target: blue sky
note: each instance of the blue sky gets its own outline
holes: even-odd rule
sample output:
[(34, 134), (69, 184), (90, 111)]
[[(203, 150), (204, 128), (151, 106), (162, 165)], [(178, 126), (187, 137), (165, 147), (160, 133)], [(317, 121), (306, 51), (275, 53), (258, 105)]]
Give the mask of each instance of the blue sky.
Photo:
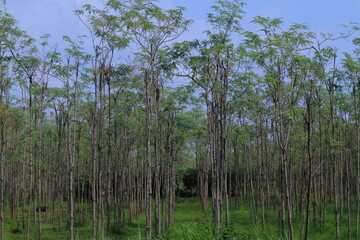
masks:
[[(244, 25), (247, 30), (255, 30), (247, 23), (255, 16), (272, 17), (270, 18), (282, 17), (286, 25), (293, 23), (305, 23), (310, 25), (312, 31), (337, 33), (342, 29), (340, 25), (352, 22), (360, 22), (360, 0), (252, 0), (248, 0), (245, 8), (246, 14), (244, 21)], [(32, 36), (36, 38), (47, 32), (52, 35), (55, 42), (61, 41), (61, 36), (66, 35), (73, 37), (86, 33), (86, 30), (73, 14), (75, 8), (80, 7), (87, 2), (98, 6), (102, 5), (103, 0), (8, 0), (7, 11), (14, 15), (22, 29), (28, 32)], [(216, 1), (196, 0), (159, 0), (159, 6), (166, 8), (172, 8), (176, 6), (184, 6), (187, 8), (186, 17), (194, 20), (194, 24), (190, 28), (188, 32), (181, 39), (188, 39), (201, 38), (206, 27), (206, 15), (210, 10), (210, 6)], [(345, 42), (345, 45), (351, 45)]]

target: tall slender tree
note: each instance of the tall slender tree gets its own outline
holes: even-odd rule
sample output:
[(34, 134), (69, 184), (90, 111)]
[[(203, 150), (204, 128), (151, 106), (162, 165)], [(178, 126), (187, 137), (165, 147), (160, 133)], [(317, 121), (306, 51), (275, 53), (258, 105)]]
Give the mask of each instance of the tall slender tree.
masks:
[[(151, 1), (138, 0), (132, 2), (127, 6), (125, 6), (125, 15), (126, 23), (135, 41), (142, 49), (139, 60), (142, 64), (141, 69), (142, 69), (145, 97), (146, 121), (146, 136), (145, 183), (146, 226), (146, 234), (147, 238), (151, 238), (151, 213), (152, 189), (152, 167), (155, 166), (155, 223), (156, 235), (161, 234), (160, 199), (160, 182), (159, 173), (160, 169), (158, 145), (155, 139), (155, 161), (152, 161), (151, 133), (153, 128), (153, 124), (155, 120), (155, 127), (154, 131), (158, 132), (158, 116), (160, 93), (160, 87), (159, 77), (163, 69), (159, 68), (158, 61), (159, 61), (158, 54), (161, 49), (165, 44), (175, 40), (186, 30), (191, 21), (184, 18), (183, 15), (184, 8), (180, 7), (168, 10), (164, 10), (152, 3)], [(112, 6), (120, 13), (124, 11), (119, 2), (113, 1)]]

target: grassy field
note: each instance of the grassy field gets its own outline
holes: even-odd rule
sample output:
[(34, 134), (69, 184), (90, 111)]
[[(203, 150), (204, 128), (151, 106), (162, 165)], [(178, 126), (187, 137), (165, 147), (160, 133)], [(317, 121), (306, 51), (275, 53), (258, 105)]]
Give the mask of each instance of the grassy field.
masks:
[[(179, 199), (177, 205), (174, 216), (174, 224), (166, 233), (159, 238), (161, 240), (168, 240), (172, 239), (181, 240), (206, 240), (217, 239), (212, 226), (210, 216), (202, 213), (200, 205), (196, 199)], [(250, 215), (250, 211), (247, 204), (243, 204), (240, 208), (231, 210), (231, 225), (226, 228), (222, 235), (222, 239), (267, 239), (279, 239), (277, 236), (277, 211), (270, 210), (266, 214), (267, 224), (265, 228), (255, 224)], [(110, 233), (103, 237), (104, 240), (113, 240), (117, 239), (132, 240), (144, 239), (145, 231), (145, 217), (143, 213), (130, 224), (125, 225), (123, 229), (115, 233)], [(334, 227), (334, 216), (330, 205), (327, 216), (327, 225), (321, 230), (318, 225), (311, 224), (309, 235), (311, 239), (334, 239), (335, 230)], [(69, 239), (69, 232), (65, 231), (60, 232), (54, 227), (52, 223), (42, 223), (43, 233), (43, 240)], [(5, 224), (5, 239), (13, 240), (18, 239), (25, 239), (25, 232), (17, 227), (16, 221), (7, 221)], [(91, 239), (91, 221), (89, 217), (87, 222), (81, 225), (77, 224), (75, 228), (75, 233), (76, 239), (84, 240)], [(343, 215), (340, 229), (341, 239), (347, 239), (347, 215)], [(301, 226), (297, 217), (294, 221), (295, 239), (300, 239), (300, 232)], [(31, 230), (31, 239), (37, 239), (37, 227), (34, 226)], [(355, 213), (352, 222), (352, 236), (355, 236)], [(65, 218), (62, 226), (66, 226)]]

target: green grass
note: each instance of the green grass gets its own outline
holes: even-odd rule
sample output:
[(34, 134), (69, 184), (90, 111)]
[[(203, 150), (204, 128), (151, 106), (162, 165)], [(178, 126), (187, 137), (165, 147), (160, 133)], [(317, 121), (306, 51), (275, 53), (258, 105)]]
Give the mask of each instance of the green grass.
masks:
[[(177, 204), (174, 216), (174, 224), (167, 232), (157, 239), (162, 240), (214, 240), (218, 239), (211, 223), (211, 218), (210, 209), (208, 214), (203, 213), (197, 199), (180, 199)], [(259, 223), (257, 226), (251, 216), (249, 204), (243, 202), (240, 208), (231, 210), (231, 224), (228, 226), (223, 225), (224, 230), (221, 235), (221, 239), (254, 240), (267, 240), (279, 239), (277, 236), (277, 211), (271, 210), (266, 211), (266, 219), (267, 223), (264, 229)], [(106, 240), (114, 240), (118, 239), (131, 240), (136, 240), (145, 239), (145, 216), (143, 214), (133, 220), (132, 224), (127, 224), (119, 231), (111, 231), (106, 236), (102, 236), (101, 239)], [(310, 222), (309, 239), (329, 240), (334, 238), (335, 232), (333, 207), (329, 205), (327, 211), (327, 223), (322, 230), (317, 222), (315, 225), (311, 219)], [(42, 223), (42, 239), (46, 240), (69, 239), (69, 232), (65, 230), (58, 232), (58, 220), (53, 223)], [(26, 230), (22, 229), (16, 221), (12, 220), (6, 220), (5, 227), (5, 239), (13, 240), (18, 239), (25, 239), (26, 234)], [(88, 220), (84, 223), (75, 223), (75, 239), (83, 240), (92, 239), (92, 231), (91, 214), (88, 212)], [(341, 239), (347, 239), (347, 216), (345, 212), (341, 219), (340, 231)], [(297, 216), (294, 219), (294, 229), (295, 239), (300, 239), (301, 224)], [(31, 226), (31, 239), (38, 239), (37, 230), (37, 226)], [(355, 214), (353, 214), (352, 223), (352, 237), (355, 238)], [(63, 224), (63, 228), (66, 229), (66, 220), (64, 217)]]

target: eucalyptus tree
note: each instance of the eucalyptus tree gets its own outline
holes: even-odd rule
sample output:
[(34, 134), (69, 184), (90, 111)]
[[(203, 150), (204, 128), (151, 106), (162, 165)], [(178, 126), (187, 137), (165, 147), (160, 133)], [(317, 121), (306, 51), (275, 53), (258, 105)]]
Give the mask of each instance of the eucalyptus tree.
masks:
[[(167, 80), (170, 81), (177, 77), (175, 71), (179, 65), (178, 58), (174, 56), (170, 46), (163, 49), (158, 52), (158, 68), (162, 70), (158, 78), (160, 87), (159, 93), (163, 96), (155, 107), (155, 114), (154, 149), (158, 164), (155, 168), (155, 188), (157, 195), (158, 193), (159, 208), (160, 234), (165, 232), (172, 224), (175, 205), (176, 171), (177, 163), (180, 159), (181, 150), (185, 147), (186, 138), (190, 136), (185, 133), (192, 128), (193, 119), (184, 116), (183, 114), (187, 105), (192, 104), (195, 100), (193, 96), (194, 92), (194, 88), (188, 85), (176, 87), (165, 87)], [(189, 124), (185, 124), (184, 121), (189, 121)], [(160, 203), (163, 198), (163, 204)]]
[(0, 24), (1, 22), (0, 30), (0, 129), (1, 127), (0, 134), (0, 217), (1, 239), (4, 239), (4, 171), (4, 154), (6, 146), (7, 138), (7, 132), (9, 120), (8, 121), (9, 113), (9, 105), (10, 89), (13, 84), (9, 75), (9, 71), (11, 66), (11, 51), (14, 47), (17, 42), (17, 39), (22, 33), (16, 25), (15, 19), (8, 13), (3, 9), (3, 3), (1, 3), (0, 16)]
[[(103, 133), (105, 117), (106, 85), (108, 86), (108, 93), (111, 93), (110, 85), (111, 81), (111, 73), (115, 63), (114, 58), (120, 54), (118, 51), (125, 48), (128, 44), (128, 39), (122, 28), (125, 25), (123, 19), (115, 15), (114, 8), (116, 1), (109, 1), (103, 9), (99, 9), (89, 4), (84, 5), (82, 9), (76, 11), (76, 13), (89, 31), (94, 54), (91, 59), (92, 66), (91, 73), (91, 79), (94, 85), (94, 105), (92, 111), (93, 118), (92, 121), (92, 173), (92, 195), (93, 207), (92, 211), (93, 231), (94, 237), (99, 236), (100, 232), (104, 232), (105, 217), (103, 199), (103, 193), (105, 190), (103, 184), (104, 146)], [(98, 218), (96, 221), (96, 203), (98, 207)], [(109, 192), (106, 192), (108, 202), (110, 198)], [(96, 223), (98, 223), (98, 231), (96, 231)], [(107, 106), (110, 107), (110, 101)], [(108, 178), (111, 176), (108, 172)]]
[[(264, 176), (261, 162), (263, 162), (261, 157), (260, 146), (255, 147), (258, 151), (256, 156), (257, 160), (257, 167), (260, 172), (254, 185), (250, 170), (250, 163), (247, 159), (246, 152), (246, 147), (254, 136), (253, 131), (249, 128), (249, 124), (255, 122), (256, 132), (259, 136), (256, 137), (256, 143), (259, 144), (260, 136), (263, 131), (261, 124), (263, 118), (266, 117), (266, 107), (264, 103), (263, 84), (259, 79), (259, 77), (255, 72), (256, 65), (251, 57), (247, 52), (247, 46), (242, 41), (234, 51), (234, 67), (233, 79), (231, 83), (231, 90), (229, 93), (230, 100), (228, 104), (229, 126), (228, 131), (230, 136), (233, 156), (232, 155), (233, 164), (232, 166), (235, 173), (235, 178), (234, 195), (236, 195), (235, 201), (235, 205), (239, 206), (238, 198), (240, 195), (240, 179), (242, 174), (244, 181), (243, 183), (245, 187), (249, 182), (251, 195), (251, 207), (254, 213), (256, 224), (258, 221), (258, 197), (262, 198), (263, 194), (259, 193), (263, 190), (266, 181), (261, 181), (261, 177)], [(244, 172), (240, 173), (240, 157), (242, 155)], [(265, 223), (264, 216), (265, 212), (263, 208), (262, 217), (262, 223)], [(244, 189), (244, 197), (248, 194)], [(255, 189), (260, 190), (257, 195)], [(248, 125), (241, 126), (246, 123)], [(256, 183), (257, 187), (254, 186)]]
[[(222, 197), (225, 201), (226, 221), (227, 226), (230, 222), (229, 209), (228, 178), (228, 161), (227, 157), (228, 133), (228, 97), (230, 90), (230, 85), (235, 76), (234, 67), (234, 45), (231, 41), (231, 35), (235, 33), (239, 34), (242, 30), (240, 26), (243, 15), (242, 7), (246, 4), (240, 1), (225, 1), (219, 0), (212, 7), (214, 12), (208, 14), (208, 22), (213, 26), (213, 33), (210, 29), (207, 33), (209, 40), (209, 50), (206, 54), (210, 62), (210, 68), (206, 77), (205, 75), (206, 80), (210, 82), (211, 94), (211, 122), (209, 125), (213, 134), (212, 139), (213, 148), (212, 159), (212, 185), (213, 207), (213, 217), (217, 233), (221, 231)], [(209, 103), (207, 105), (209, 109)]]
[(360, 53), (359, 46), (360, 42), (358, 38), (357, 38), (352, 41), (356, 47), (354, 51), (351, 54), (347, 53), (344, 54), (344, 58), (342, 61), (344, 69), (345, 76), (351, 86), (349, 92), (350, 96), (350, 103), (352, 103), (352, 112), (350, 113), (350, 117), (355, 126), (356, 138), (355, 158), (356, 160), (356, 179), (355, 183), (356, 195), (356, 239), (360, 238), (359, 237), (359, 232), (360, 210), (360, 121), (359, 123), (360, 115), (360, 79)]
[[(26, 181), (25, 178), (23, 183), (27, 185), (23, 188), (27, 190), (27, 232), (27, 239), (30, 239), (30, 222), (32, 201), (34, 196), (33, 192), (35, 188), (34, 171), (34, 166), (37, 162), (35, 157), (36, 157), (34, 150), (36, 142), (37, 144), (36, 134), (37, 112), (35, 95), (39, 92), (39, 85), (36, 81), (37, 71), (40, 65), (40, 61), (37, 56), (38, 50), (35, 45), (35, 39), (23, 34), (20, 39), (19, 44), (16, 49), (11, 49), (11, 52), (16, 62), (14, 69), (17, 78), (22, 79), (21, 83), (23, 88), (26, 89), (28, 96), (28, 101), (25, 99), (27, 114), (27, 125), (27, 149), (25, 150), (28, 161), (27, 165), (28, 175), (23, 176), (28, 178)], [(34, 203), (33, 214), (34, 212), (34, 223), (36, 220), (36, 207)], [(39, 227), (39, 233), (41, 233), (41, 227)]]
[(208, 150), (209, 146), (207, 132), (205, 127), (207, 123), (207, 119), (204, 116), (204, 111), (198, 106), (197, 108), (193, 108), (191, 112), (193, 116), (191, 117), (196, 120), (196, 124), (193, 128), (191, 132), (192, 132), (191, 138), (193, 139), (195, 146), (195, 159), (197, 164), (198, 174), (198, 193), (201, 206), (204, 213), (207, 214), (208, 212), (208, 203), (209, 191), (208, 193), (209, 185), (209, 171)]
[(211, 162), (212, 176), (212, 198), (213, 220), (218, 234), (221, 230), (223, 199), (225, 203), (226, 217), (226, 223), (229, 224), (230, 219), (229, 214), (228, 175), (227, 142), (228, 97), (229, 91), (229, 85), (234, 73), (234, 45), (231, 40), (232, 34), (241, 32), (240, 22), (243, 16), (243, 9), (244, 3), (240, 1), (227, 1), (218, 0), (212, 7), (213, 13), (209, 13), (207, 19), (213, 29), (206, 31), (207, 39), (202, 41), (196, 40), (175, 45), (174, 49), (180, 57), (184, 58), (184, 73), (179, 76), (189, 77), (193, 83), (204, 90), (204, 98), (207, 109), (207, 114), (208, 124), (207, 128), (210, 148), (209, 157)]
[[(317, 117), (317, 111), (319, 111), (320, 105), (319, 93), (322, 88), (320, 79), (323, 73), (321, 64), (317, 60), (316, 53), (311, 46), (310, 48), (305, 49), (311, 57), (308, 57), (304, 55), (295, 55), (294, 58), (297, 64), (293, 69), (291, 75), (296, 78), (299, 83), (299, 107), (295, 112), (303, 118), (297, 120), (297, 125), (303, 125), (303, 130), (299, 130), (297, 131), (295, 126), (293, 133), (302, 137), (300, 142), (305, 142), (303, 149), (294, 141), (293, 145), (298, 146), (299, 150), (303, 156), (301, 163), (301, 173), (300, 177), (302, 182), (300, 191), (299, 204), (300, 219), (302, 223), (301, 237), (308, 240), (309, 234), (310, 208), (312, 203), (314, 209), (318, 207), (313, 204), (317, 202), (316, 195), (317, 182), (320, 180), (315, 177), (320, 175), (320, 169), (323, 163), (321, 158), (318, 158), (319, 152), (318, 148), (316, 148), (317, 141), (319, 141), (316, 129), (322, 127), (316, 125)], [(314, 210), (314, 223), (316, 218)]]
[(59, 58), (56, 68), (56, 77), (63, 82), (63, 91), (63, 96), (54, 96), (54, 98), (59, 97), (66, 99), (60, 106), (60, 114), (55, 107), (55, 110), (59, 125), (58, 126), (60, 131), (59, 142), (59, 147), (61, 147), (61, 130), (63, 127), (64, 138), (66, 149), (64, 154), (67, 161), (67, 187), (67, 202), (68, 206), (67, 210), (68, 220), (68, 227), (70, 231), (70, 239), (74, 239), (74, 216), (75, 212), (74, 181), (74, 171), (76, 151), (77, 111), (78, 91), (83, 87), (79, 83), (80, 74), (88, 60), (90, 56), (83, 52), (84, 36), (81, 36), (75, 41), (66, 36), (62, 37), (68, 44), (68, 48), (65, 49), (65, 53), (64, 60), (60, 62)]
[[(166, 44), (178, 38), (187, 28), (191, 21), (187, 20), (183, 17), (184, 7), (179, 7), (175, 9), (164, 10), (157, 6), (152, 1), (139, 0), (135, 1), (129, 1), (123, 6), (120, 1), (109, 1), (110, 5), (121, 15), (126, 22), (126, 25), (135, 42), (139, 48), (139, 59), (141, 71), (143, 78), (143, 89), (145, 93), (146, 125), (146, 133), (145, 184), (146, 226), (146, 234), (147, 238), (151, 238), (151, 211), (152, 189), (152, 161), (151, 134), (153, 127), (153, 123), (158, 117), (153, 115), (158, 114), (160, 94), (159, 77), (163, 70), (158, 65), (159, 61), (158, 54), (162, 47)], [(155, 153), (155, 187), (155, 227), (157, 236), (161, 233), (160, 204), (159, 159), (158, 151), (156, 146)]]
[[(337, 65), (339, 53), (337, 47), (329, 46), (329, 42), (332, 42), (341, 39), (349, 38), (354, 32), (359, 30), (355, 23), (345, 27), (344, 31), (336, 35), (328, 33), (326, 34), (322, 33), (319, 37), (316, 38), (316, 43), (313, 47), (317, 54), (316, 53), (317, 60), (321, 66), (323, 73), (321, 76), (321, 81), (327, 93), (327, 104), (328, 109), (326, 113), (328, 114), (327, 129), (324, 135), (327, 135), (326, 142), (327, 153), (329, 160), (329, 165), (332, 170), (332, 189), (334, 197), (335, 227), (336, 237), (337, 240), (340, 236), (340, 218), (342, 214), (342, 205), (341, 207), (342, 197), (341, 193), (343, 189), (339, 185), (341, 182), (342, 174), (341, 170), (342, 164), (340, 164), (342, 156), (343, 147), (341, 146), (345, 143), (340, 139), (340, 135), (336, 137), (337, 125), (337, 115), (341, 106), (339, 95), (342, 95), (344, 85), (343, 84), (342, 72)], [(349, 74), (349, 70), (345, 64), (346, 73)], [(345, 59), (348, 59), (349, 55), (345, 53)], [(353, 43), (357, 43), (355, 39)]]
[[(110, 173), (110, 169), (115, 169), (115, 176), (119, 172), (126, 175), (125, 171), (128, 170), (128, 179), (134, 180), (137, 173), (135, 168), (133, 168), (134, 163), (128, 159), (131, 157), (124, 157), (131, 151), (136, 138), (134, 136), (136, 131), (133, 127), (135, 120), (137, 116), (133, 113), (134, 108), (138, 107), (138, 98), (134, 97), (133, 91), (138, 91), (138, 88), (132, 86), (135, 82), (133, 74), (134, 68), (132, 65), (120, 64), (112, 69), (111, 78), (112, 82), (108, 82), (108, 140), (107, 158), (108, 170), (108, 178), (107, 191), (111, 193), (110, 189), (112, 180)], [(134, 199), (135, 183), (129, 184), (124, 182), (122, 184), (121, 190), (113, 189), (114, 193), (118, 192), (117, 196), (121, 195), (125, 198), (124, 193), (128, 191), (130, 196), (126, 199), (121, 199), (114, 201), (123, 206), (123, 204), (119, 201), (128, 201), (129, 219), (130, 223), (134, 214), (136, 217), (138, 211), (131, 207), (136, 200)], [(112, 163), (112, 160), (118, 149), (122, 149), (121, 154), (125, 154), (120, 164), (119, 162)], [(110, 228), (110, 201), (107, 199), (107, 224)], [(126, 210), (117, 209), (119, 215)], [(112, 197), (108, 194), (108, 198)], [(122, 221), (118, 221), (120, 225)]]
[(351, 92), (352, 86), (344, 79), (343, 71), (339, 70), (339, 84), (337, 88), (335, 97), (336, 105), (336, 118), (335, 122), (336, 132), (336, 141), (333, 143), (335, 147), (334, 152), (338, 154), (339, 162), (339, 197), (340, 219), (344, 218), (347, 214), (347, 238), (351, 240), (352, 234), (352, 220), (353, 216), (352, 212), (352, 195), (354, 183), (353, 174), (353, 166), (354, 160), (352, 154), (352, 150), (357, 148), (354, 146), (353, 133), (357, 131), (353, 129), (352, 119), (350, 119), (353, 109), (353, 105), (349, 100), (351, 96)]
[[(40, 53), (36, 46), (36, 41), (28, 36), (24, 32), (19, 32), (18, 38), (18, 42), (7, 43), (8, 48), (16, 64), (13, 65), (14, 76), (21, 80), (19, 81), (20, 87), (25, 89), (28, 93), (27, 118), (28, 128), (26, 139), (28, 140), (27, 144), (28, 148), (23, 151), (28, 155), (28, 164), (29, 178), (27, 182), (30, 185), (22, 187), (28, 190), (27, 202), (28, 206), (27, 221), (27, 238), (30, 238), (30, 226), (31, 206), (33, 200), (34, 225), (37, 221), (39, 239), (42, 239), (41, 216), (41, 209), (42, 195), (41, 190), (42, 180), (42, 166), (45, 157), (44, 146), (45, 146), (43, 137), (45, 125), (44, 124), (44, 114), (46, 107), (46, 94), (49, 77), (53, 68), (53, 64), (56, 60), (57, 54), (50, 51)], [(47, 40), (45, 39), (42, 45), (45, 46)], [(23, 182), (26, 182), (24, 174)], [(29, 81), (27, 85), (25, 78)], [(24, 164), (24, 172), (25, 174), (25, 162)]]
[(322, 40), (316, 39), (316, 43), (313, 48), (316, 52), (316, 61), (320, 64), (321, 70), (319, 78), (327, 94), (326, 101), (328, 110), (326, 111), (328, 119), (326, 123), (325, 139), (328, 159), (329, 159), (328, 163), (332, 172), (331, 176), (333, 200), (334, 200), (335, 226), (335, 234), (337, 240), (340, 235), (340, 224), (339, 201), (342, 199), (339, 199), (339, 153), (338, 148), (341, 144), (339, 145), (337, 140), (335, 123), (336, 115), (336, 93), (340, 85), (339, 80), (340, 71), (337, 68), (337, 48), (328, 46), (323, 47), (327, 41), (337, 40), (330, 34), (321, 34), (320, 39)]
[(36, 160), (35, 164), (37, 168), (36, 171), (37, 182), (36, 183), (36, 194), (35, 203), (38, 215), (39, 239), (41, 239), (42, 230), (41, 229), (41, 218), (42, 196), (42, 186), (46, 186), (45, 185), (42, 180), (42, 175), (45, 158), (45, 113), (49, 105), (49, 98), (47, 97), (48, 85), (50, 79), (54, 74), (54, 70), (56, 65), (59, 60), (59, 54), (56, 49), (48, 49), (50, 35), (46, 34), (41, 37), (42, 42), (40, 42), (41, 47), (37, 53), (39, 61), (39, 63), (36, 74), (38, 79), (38, 83), (34, 89), (35, 116), (34, 122), (35, 126), (38, 130), (36, 134), (35, 145), (34, 157)]
[(313, 35), (306, 26), (297, 24), (290, 26), (289, 30), (285, 31), (281, 30), (282, 21), (279, 19), (273, 19), (257, 17), (252, 21), (260, 26), (261, 35), (253, 33), (247, 32), (247, 41), (252, 52), (251, 54), (258, 65), (264, 73), (264, 80), (267, 86), (268, 97), (272, 100), (276, 132), (276, 138), (278, 143), (280, 154), (279, 164), (280, 168), (279, 193), (279, 212), (279, 235), (285, 238), (285, 222), (287, 217), (288, 223), (288, 238), (293, 240), (292, 205), (292, 193), (290, 165), (291, 161), (289, 154), (290, 137), (292, 133), (298, 100), (299, 92), (299, 74), (296, 73), (300, 66), (297, 57), (300, 51), (308, 47), (311, 43), (311, 39)]
[[(24, 168), (27, 164), (28, 175), (24, 175), (24, 180), (24, 184), (28, 184), (28, 186), (22, 186), (28, 191), (27, 202), (28, 206), (27, 221), (27, 239), (30, 239), (30, 227), (31, 205), (33, 205), (34, 218), (34, 222), (38, 227), (38, 238), (42, 239), (42, 230), (41, 226), (42, 222), (41, 216), (42, 206), (44, 193), (41, 187), (45, 185), (45, 177), (43, 173), (46, 154), (45, 149), (45, 139), (44, 135), (46, 126), (45, 121), (45, 114), (50, 100), (47, 96), (48, 85), (49, 79), (53, 76), (54, 68), (58, 59), (58, 53), (53, 49), (47, 49), (49, 35), (44, 35), (40, 44), (42, 47), (42, 52), (38, 49), (36, 41), (23, 33), (16, 48), (11, 49), (11, 53), (16, 63), (13, 70), (16, 77), (19, 81), (20, 88), (27, 91), (27, 100), (25, 94), (23, 100), (27, 105), (26, 109), (27, 117), (25, 121), (28, 126), (25, 126), (27, 136), (25, 136), (26, 141), (24, 152), (28, 156), (24, 159)], [(25, 162), (28, 158), (28, 163)], [(25, 179), (28, 176), (28, 180)]]
[[(270, 182), (269, 182), (271, 171), (270, 167), (271, 165), (270, 157), (267, 152), (267, 144), (269, 137), (267, 139), (266, 135), (269, 134), (268, 129), (269, 108), (265, 97), (264, 84), (254, 72), (252, 68), (240, 72), (237, 77), (234, 83), (233, 100), (230, 104), (229, 108), (233, 116), (231, 120), (231, 127), (230, 131), (233, 149), (233, 163), (235, 174), (235, 184), (234, 189), (238, 198), (240, 195), (240, 181), (239, 177), (243, 176), (243, 184), (244, 186), (243, 195), (250, 198), (250, 214), (253, 218), (255, 223), (258, 224), (260, 218), (263, 228), (265, 225), (266, 207), (269, 201), (269, 192)], [(243, 172), (240, 172), (240, 156), (242, 159)], [(237, 201), (235, 204), (238, 205)]]
[[(50, 88), (48, 93), (49, 97), (53, 99), (53, 109), (52, 109), (54, 116), (55, 128), (54, 130), (56, 137), (53, 138), (56, 143), (56, 150), (54, 149), (56, 155), (55, 159), (57, 164), (53, 164), (54, 169), (57, 169), (56, 173), (54, 177), (57, 181), (56, 186), (57, 190), (56, 194), (58, 202), (57, 206), (59, 210), (58, 215), (59, 221), (58, 230), (61, 231), (63, 230), (63, 207), (64, 191), (63, 193), (64, 185), (65, 165), (65, 148), (64, 150), (66, 136), (65, 135), (65, 129), (66, 121), (65, 110), (66, 94), (63, 88)], [(55, 208), (55, 201), (56, 197), (54, 195), (53, 202), (53, 208)]]
[(186, 107), (191, 103), (194, 90), (189, 86), (182, 86), (173, 88), (167, 87), (162, 91), (161, 107), (160, 112), (160, 127), (159, 131), (160, 139), (160, 150), (163, 157), (161, 164), (161, 187), (162, 197), (164, 204), (161, 204), (162, 220), (162, 233), (164, 232), (172, 225), (175, 207), (175, 201), (176, 179), (177, 175), (176, 170), (178, 165), (181, 160), (181, 155), (182, 151), (188, 143), (187, 139), (191, 136), (191, 132), (197, 120), (193, 116), (193, 111), (186, 111)]
[[(336, 140), (335, 129), (335, 85), (339, 86), (335, 84), (337, 71), (336, 67), (337, 55), (337, 49), (332, 47), (322, 48), (319, 47), (319, 58), (321, 63), (322, 63), (325, 74), (325, 76), (323, 79), (328, 95), (328, 105), (329, 109), (328, 114), (329, 119), (328, 124), (329, 128), (327, 142), (328, 154), (330, 162), (333, 171), (332, 173), (333, 193), (334, 201), (335, 223), (336, 239), (338, 239), (340, 234), (340, 230), (339, 205), (339, 184), (338, 180), (339, 174), (339, 165), (338, 157), (336, 153), (336, 145), (334, 144)], [(325, 69), (330, 66), (332, 70), (327, 73)]]

